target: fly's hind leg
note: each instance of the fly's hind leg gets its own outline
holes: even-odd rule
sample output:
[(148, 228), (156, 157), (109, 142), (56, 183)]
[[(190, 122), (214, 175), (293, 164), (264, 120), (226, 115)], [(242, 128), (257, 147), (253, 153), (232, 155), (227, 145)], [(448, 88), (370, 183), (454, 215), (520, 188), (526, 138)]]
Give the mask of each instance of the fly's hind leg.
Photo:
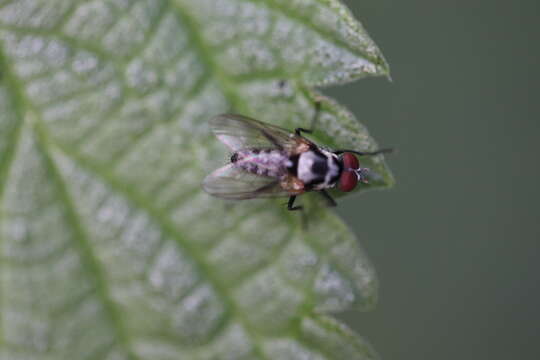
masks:
[(315, 104), (315, 111), (314, 115), (312, 119), (311, 125), (309, 129), (301, 128), (296, 128), (295, 130), (295, 134), (299, 136), (302, 136), (302, 132), (310, 134), (314, 131), (318, 122), (321, 110), (321, 101), (316, 99)]
[(303, 210), (303, 206), (294, 206), (295, 198), (296, 200), (296, 195), (293, 195), (289, 197), (289, 200), (287, 205), (287, 209), (290, 211), (296, 211), (300, 210), (301, 211)]
[(290, 211), (300, 211), (301, 215), (301, 220), (303, 230), (307, 230), (308, 226), (307, 217), (304, 210), (303, 206), (299, 205), (300, 206), (294, 206), (294, 204), (296, 197), (297, 196), (293, 195), (289, 197), (289, 200), (287, 205), (287, 209)]

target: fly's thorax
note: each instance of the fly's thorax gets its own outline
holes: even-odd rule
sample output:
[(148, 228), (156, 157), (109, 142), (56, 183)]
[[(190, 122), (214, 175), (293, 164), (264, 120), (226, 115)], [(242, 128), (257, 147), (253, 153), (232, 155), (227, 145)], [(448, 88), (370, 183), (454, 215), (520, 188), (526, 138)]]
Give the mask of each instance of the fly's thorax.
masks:
[(257, 175), (280, 178), (286, 175), (287, 169), (291, 164), (290, 160), (285, 152), (275, 149), (245, 149), (239, 151), (232, 155), (231, 161), (236, 167), (253, 174)]
[(312, 149), (301, 154), (298, 160), (297, 177), (308, 187), (317, 190), (333, 187), (339, 178), (342, 166), (341, 165), (338, 156), (329, 151), (322, 149)]
[(280, 182), (280, 184), (281, 188), (285, 190), (291, 195), (298, 195), (302, 194), (305, 190), (305, 186), (303, 182), (297, 178), (293, 176), (284, 176)]

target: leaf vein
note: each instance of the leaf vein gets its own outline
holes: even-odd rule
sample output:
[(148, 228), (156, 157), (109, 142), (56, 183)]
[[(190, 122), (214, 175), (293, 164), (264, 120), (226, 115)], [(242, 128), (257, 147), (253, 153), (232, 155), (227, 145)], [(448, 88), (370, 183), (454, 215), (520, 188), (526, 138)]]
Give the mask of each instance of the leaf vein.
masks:
[(64, 203), (66, 215), (70, 222), (74, 232), (74, 239), (79, 249), (83, 263), (88, 269), (88, 273), (94, 274), (93, 280), (97, 293), (101, 300), (114, 328), (120, 344), (124, 349), (128, 355), (129, 359), (136, 360), (137, 356), (133, 352), (131, 348), (126, 329), (117, 310), (108, 285), (104, 270), (92, 248), (83, 224), (76, 210), (74, 201), (70, 195), (64, 180), (48, 149), (49, 143), (47, 136), (43, 128), (37, 123), (34, 127), (36, 136), (41, 148), (45, 164), (51, 174), (56, 186), (60, 200)]
[[(285, 8), (273, 0), (265, 0), (264, 4), (275, 11), (279, 12), (282, 15), (316, 31), (318, 35), (326, 39), (330, 42), (339, 46), (344, 49), (349, 51), (375, 64), (379, 64), (382, 60), (364, 53), (360, 53), (357, 48), (352, 47), (349, 43), (329, 31), (313, 26), (313, 20), (294, 12), (294, 10)], [(252, 3), (262, 4), (262, 0), (246, 0)]]
[[(135, 136), (132, 140), (132, 142), (119, 152), (110, 158), (109, 161), (112, 165), (112, 167), (115, 167), (117, 163), (121, 162), (132, 150), (136, 146), (141, 143), (156, 130), (159, 126), (166, 126), (176, 119), (183, 117), (183, 112), (179, 113), (175, 112), (166, 119), (149, 125), (149, 127), (145, 129), (140, 133)], [(202, 76), (192, 89), (186, 96), (188, 98), (192, 98), (197, 96), (203, 91), (205, 86), (209, 80), (207, 76)]]
[(209, 46), (205, 42), (203, 38), (196, 29), (201, 27), (194, 18), (189, 14), (187, 10), (180, 5), (178, 1), (173, 3), (177, 10), (176, 13), (180, 21), (186, 29), (189, 37), (200, 57), (215, 78), (226, 98), (230, 101), (233, 111), (241, 113), (244, 108), (243, 101), (239, 95), (234, 91), (234, 87), (230, 85), (231, 82), (227, 74), (221, 70), (211, 54)]
[(167, 7), (168, 3), (164, 3), (167, 5), (161, 5), (158, 13), (156, 17), (153, 21), (149, 30), (146, 32), (145, 37), (141, 44), (138, 48), (134, 49), (131, 55), (127, 57), (126, 61), (128, 63), (141, 54), (146, 50), (151, 43), (152, 39), (155, 35), (158, 30), (161, 23), (164, 18), (167, 14)]
[[(2, 274), (2, 269), (4, 264), (2, 248), (3, 250), (1, 234), (2, 236), (3, 209), (3, 200), (8, 176), (16, 155), (16, 150), (22, 136), (24, 121), (24, 114), (20, 113), (19, 106), (16, 106), (16, 110), (19, 120), (14, 130), (11, 143), (8, 147), (6, 156), (0, 166), (0, 274)], [(3, 69), (3, 75), (10, 87), (16, 104), (23, 103), (24, 101), (23, 91), (18, 81), (14, 76), (7, 58), (5, 56), (2, 42), (0, 40), (0, 68)], [(3, 312), (0, 311), (0, 346), (4, 341), (4, 321)], [(0, 281), (0, 309), (2, 308), (3, 302), (3, 294), (7, 293), (3, 288), (4, 281)]]
[(182, 235), (160, 210), (156, 209), (152, 206), (150, 201), (135, 191), (128, 185), (122, 183), (106, 170), (88, 159), (79, 155), (76, 151), (63, 144), (55, 142), (50, 143), (78, 164), (102, 180), (116, 192), (120, 194), (130, 201), (133, 205), (145, 211), (160, 227), (168, 236), (175, 240), (176, 244), (192, 258), (198, 269), (201, 275), (212, 287), (224, 302), (231, 315), (237, 318), (252, 339), (255, 352), (262, 360), (266, 358), (255, 335), (255, 331), (249, 324), (242, 311), (238, 309), (227, 286), (221, 285), (210, 264), (204, 259), (204, 255), (199, 251)]

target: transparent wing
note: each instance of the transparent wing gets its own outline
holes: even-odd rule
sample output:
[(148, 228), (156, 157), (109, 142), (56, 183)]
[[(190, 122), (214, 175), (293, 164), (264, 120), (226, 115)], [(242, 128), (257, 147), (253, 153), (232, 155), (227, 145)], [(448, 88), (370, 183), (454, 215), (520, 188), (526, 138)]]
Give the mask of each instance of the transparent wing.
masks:
[(244, 116), (233, 114), (223, 114), (215, 117), (210, 120), (210, 124), (213, 131), (217, 138), (233, 151), (249, 148), (281, 148), (287, 150), (292, 149), (298, 145), (298, 137), (294, 134), (285, 129), (258, 121)]
[(207, 176), (203, 181), (202, 186), (205, 191), (211, 195), (227, 199), (233, 199), (238, 200), (245, 199), (249, 199), (261, 197), (275, 197), (288, 196), (288, 192), (282, 189), (277, 179), (270, 177), (261, 176), (252, 174), (236, 167), (232, 164), (229, 164), (216, 170)]

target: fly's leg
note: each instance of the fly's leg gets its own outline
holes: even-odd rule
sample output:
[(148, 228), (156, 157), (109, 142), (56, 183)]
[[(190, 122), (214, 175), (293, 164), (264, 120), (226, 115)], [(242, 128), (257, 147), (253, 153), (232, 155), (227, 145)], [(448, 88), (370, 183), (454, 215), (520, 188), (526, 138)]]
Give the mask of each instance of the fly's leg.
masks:
[(279, 143), (275, 137), (271, 135), (271, 134), (264, 130), (261, 130), (263, 134), (277, 149), (281, 150), (284, 148)]
[(334, 207), (338, 205), (337, 204), (336, 202), (326, 190), (321, 190), (319, 192), (326, 201), (328, 206), (330, 207)]
[(303, 206), (293, 206), (295, 201), (296, 197), (297, 196), (293, 195), (289, 197), (289, 200), (287, 205), (287, 209), (290, 211), (292, 211), (303, 210)]
[(314, 115), (312, 119), (311, 125), (309, 129), (301, 128), (296, 128), (294, 133), (298, 136), (302, 136), (302, 132), (310, 134), (314, 131), (318, 122), (321, 109), (321, 101), (316, 99), (315, 104), (315, 111)]
[(293, 206), (295, 201), (296, 197), (297, 196), (293, 195), (289, 197), (289, 200), (287, 205), (287, 209), (290, 211), (300, 211), (301, 213), (301, 220), (302, 228), (307, 231), (308, 226), (307, 217), (305, 212), (303, 206)]
[(370, 152), (363, 152), (352, 150), (346, 149), (342, 149), (334, 151), (334, 153), (338, 155), (343, 153), (348, 152), (356, 154), (360, 156), (372, 156), (384, 153), (389, 153), (393, 152), (393, 148), (383, 148), (385, 149), (380, 149), (376, 151)]

